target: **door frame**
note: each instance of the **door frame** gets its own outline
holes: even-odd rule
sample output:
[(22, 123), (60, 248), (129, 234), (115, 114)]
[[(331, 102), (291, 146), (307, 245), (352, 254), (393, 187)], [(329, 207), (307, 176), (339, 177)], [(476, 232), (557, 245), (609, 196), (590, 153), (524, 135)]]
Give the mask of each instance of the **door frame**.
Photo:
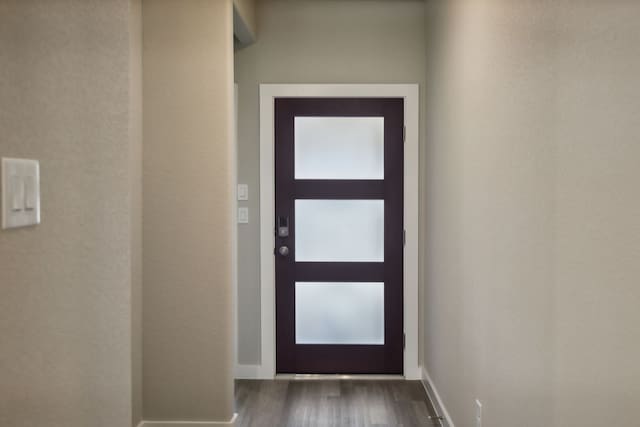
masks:
[(256, 368), (255, 378), (273, 379), (276, 373), (275, 308), (275, 271), (274, 248), (275, 242), (274, 229), (275, 221), (274, 106), (274, 99), (281, 97), (349, 97), (404, 98), (405, 143), (404, 162), (404, 227), (406, 231), (406, 244), (404, 248), (404, 331), (406, 341), (404, 355), (404, 375), (406, 379), (417, 380), (421, 378), (418, 356), (418, 295), (419, 177), (419, 84), (260, 84), (260, 241), (261, 337), (261, 364)]

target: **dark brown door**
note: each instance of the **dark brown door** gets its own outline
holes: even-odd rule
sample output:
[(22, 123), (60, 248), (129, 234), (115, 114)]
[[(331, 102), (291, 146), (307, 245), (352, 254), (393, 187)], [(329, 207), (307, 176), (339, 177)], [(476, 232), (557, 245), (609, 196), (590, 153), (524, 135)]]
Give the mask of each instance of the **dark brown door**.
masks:
[(358, 374), (403, 374), (403, 142), (404, 108), (402, 98), (277, 98), (275, 102), (275, 142), (276, 246), (274, 250), (276, 273), (276, 367), (277, 373)]

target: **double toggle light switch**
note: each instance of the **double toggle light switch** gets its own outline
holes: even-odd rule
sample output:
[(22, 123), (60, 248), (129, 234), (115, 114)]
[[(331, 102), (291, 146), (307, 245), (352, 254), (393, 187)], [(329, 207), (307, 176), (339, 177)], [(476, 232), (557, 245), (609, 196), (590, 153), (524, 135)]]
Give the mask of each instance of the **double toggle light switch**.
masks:
[(40, 200), (39, 177), (39, 162), (35, 160), (22, 159), (2, 158), (2, 229), (14, 228), (38, 224), (40, 223)]

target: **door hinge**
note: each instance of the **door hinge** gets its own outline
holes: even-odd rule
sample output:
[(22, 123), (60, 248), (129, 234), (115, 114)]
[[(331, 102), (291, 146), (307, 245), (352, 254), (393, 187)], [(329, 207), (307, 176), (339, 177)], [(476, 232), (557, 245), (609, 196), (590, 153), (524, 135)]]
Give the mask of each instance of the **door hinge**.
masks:
[(406, 247), (406, 230), (403, 230), (403, 247)]
[(406, 143), (406, 126), (403, 126), (403, 143)]
[(406, 349), (406, 335), (407, 334), (403, 333), (403, 350)]

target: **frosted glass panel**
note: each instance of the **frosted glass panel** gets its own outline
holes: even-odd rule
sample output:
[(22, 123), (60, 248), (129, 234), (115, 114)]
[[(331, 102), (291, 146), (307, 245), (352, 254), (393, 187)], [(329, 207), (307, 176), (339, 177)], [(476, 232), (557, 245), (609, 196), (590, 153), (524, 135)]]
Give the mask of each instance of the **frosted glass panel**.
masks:
[(384, 200), (295, 200), (295, 257), (297, 262), (384, 262)]
[(295, 179), (384, 179), (384, 117), (295, 117)]
[(296, 344), (359, 344), (384, 345), (384, 283), (380, 282), (372, 283), (332, 283), (310, 282), (296, 282)]

